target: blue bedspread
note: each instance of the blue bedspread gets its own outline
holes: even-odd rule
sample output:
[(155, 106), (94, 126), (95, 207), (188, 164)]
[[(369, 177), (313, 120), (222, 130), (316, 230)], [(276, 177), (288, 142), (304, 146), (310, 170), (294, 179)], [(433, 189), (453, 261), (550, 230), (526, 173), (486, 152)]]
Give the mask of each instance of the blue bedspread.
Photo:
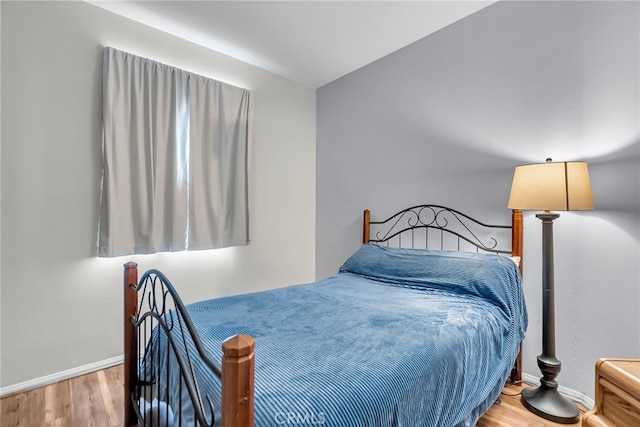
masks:
[[(473, 426), (479, 417), (497, 398), (511, 370), (527, 325), (527, 317), (517, 267), (509, 258), (493, 255), (383, 248), (375, 245), (365, 245), (342, 266), (339, 274), (316, 283), (300, 285), (262, 292), (210, 300), (189, 305), (188, 310), (203, 342), (215, 360), (221, 360), (221, 342), (237, 333), (247, 334), (255, 337), (255, 390), (256, 426), (303, 425), (356, 426)], [(219, 409), (219, 382), (214, 376), (201, 374), (199, 379), (203, 394), (210, 394)]]

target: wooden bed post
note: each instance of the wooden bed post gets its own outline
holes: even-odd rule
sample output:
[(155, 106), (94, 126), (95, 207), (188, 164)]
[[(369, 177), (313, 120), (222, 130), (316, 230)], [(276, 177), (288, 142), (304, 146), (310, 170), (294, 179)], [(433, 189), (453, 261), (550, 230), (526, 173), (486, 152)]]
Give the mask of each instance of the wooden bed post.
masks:
[(368, 209), (364, 210), (363, 221), (363, 241), (362, 239), (363, 244), (365, 244), (369, 243), (370, 233), (370, 212)]
[(221, 422), (221, 427), (254, 427), (254, 354), (255, 342), (252, 337), (245, 335), (236, 335), (223, 342), (222, 347), (223, 351), (222, 366), (222, 386), (221, 409), (222, 413)]
[(137, 418), (135, 409), (131, 400), (131, 393), (134, 389), (135, 383), (137, 365), (136, 344), (136, 331), (131, 318), (137, 315), (138, 297), (135, 287), (138, 282), (138, 275), (137, 264), (133, 262), (129, 262), (124, 265), (124, 381), (125, 413), (124, 426), (129, 427), (137, 424)]
[(521, 275), (523, 271), (523, 216), (522, 211), (513, 209), (512, 212), (512, 256), (517, 256), (521, 258), (519, 266), (520, 271)]
[[(516, 256), (520, 257), (519, 269), (522, 277), (523, 271), (523, 215), (521, 210), (514, 209), (512, 212), (512, 256)], [(511, 383), (518, 383), (522, 381), (522, 343), (520, 343), (520, 349), (515, 362), (515, 366), (511, 373), (510, 377)]]

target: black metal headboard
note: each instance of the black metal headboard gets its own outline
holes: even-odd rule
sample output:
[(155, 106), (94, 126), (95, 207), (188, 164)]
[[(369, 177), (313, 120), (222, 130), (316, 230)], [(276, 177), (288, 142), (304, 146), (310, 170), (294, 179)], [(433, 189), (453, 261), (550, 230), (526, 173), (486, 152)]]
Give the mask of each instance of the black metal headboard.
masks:
[(426, 204), (411, 207), (403, 210), (382, 221), (370, 221), (370, 211), (365, 211), (363, 242), (383, 244), (391, 246), (445, 250), (472, 251), (480, 251), (504, 254), (512, 254), (512, 225), (493, 225), (483, 223), (457, 210), (439, 205)]

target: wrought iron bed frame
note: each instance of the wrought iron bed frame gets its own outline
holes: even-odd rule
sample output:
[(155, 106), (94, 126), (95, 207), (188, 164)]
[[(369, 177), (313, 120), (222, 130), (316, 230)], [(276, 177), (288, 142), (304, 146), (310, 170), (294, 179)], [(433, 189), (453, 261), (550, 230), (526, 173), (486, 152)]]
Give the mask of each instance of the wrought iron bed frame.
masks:
[[(162, 403), (163, 391), (176, 386), (180, 394), (185, 390), (192, 404), (197, 425), (214, 426), (213, 405), (209, 396), (201, 396), (193, 363), (195, 357), (201, 358), (208, 370), (221, 380), (221, 427), (248, 427), (254, 425), (254, 340), (251, 336), (237, 335), (222, 343), (223, 357), (220, 365), (211, 359), (204, 349), (184, 305), (172, 284), (160, 271), (152, 270), (144, 273), (139, 281), (137, 263), (130, 262), (124, 265), (124, 351), (125, 425), (163, 426), (169, 424), (175, 415), (172, 408)], [(415, 247), (417, 230), (425, 229), (425, 249), (430, 249), (428, 234), (432, 229), (440, 234), (439, 250), (444, 250), (445, 236), (452, 236), (457, 242), (456, 250), (460, 250), (463, 243), (479, 251), (506, 254), (522, 258), (523, 238), (523, 219), (521, 211), (513, 210), (511, 225), (490, 225), (482, 223), (459, 211), (444, 206), (424, 204), (412, 207), (399, 212), (383, 221), (371, 221), (369, 209), (363, 212), (363, 243), (389, 244), (395, 239), (402, 244), (402, 236), (411, 239), (411, 247)], [(157, 363), (161, 351), (176, 356), (182, 380), (175, 384), (170, 383), (167, 363), (165, 377)], [(483, 230), (511, 230), (511, 246), (500, 245), (495, 237), (477, 234), (476, 228)], [(152, 347), (149, 340), (152, 334), (164, 331), (167, 341), (166, 348)], [(519, 353), (510, 376), (510, 382), (520, 382), (522, 377), (521, 357)], [(197, 354), (182, 353), (178, 348), (188, 348), (187, 343), (193, 344)], [(521, 260), (519, 267), (521, 274), (523, 264)], [(145, 365), (140, 364), (145, 354)], [(180, 417), (181, 407), (176, 409)], [(174, 329), (180, 334), (171, 334)]]

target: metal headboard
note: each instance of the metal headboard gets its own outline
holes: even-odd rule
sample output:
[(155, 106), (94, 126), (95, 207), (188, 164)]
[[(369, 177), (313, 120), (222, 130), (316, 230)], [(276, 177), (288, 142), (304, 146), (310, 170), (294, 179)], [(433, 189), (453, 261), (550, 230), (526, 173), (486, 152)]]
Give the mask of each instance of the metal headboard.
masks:
[(411, 207), (403, 210), (382, 221), (370, 221), (370, 210), (364, 210), (363, 243), (385, 244), (390, 246), (420, 248), (424, 249), (480, 251), (502, 254), (513, 254), (511, 236), (512, 225), (495, 225), (483, 223), (457, 210), (439, 205), (426, 204)]
[[(424, 204), (405, 209), (395, 214), (383, 221), (370, 221), (370, 210), (364, 210), (363, 225), (363, 243), (370, 243), (390, 245), (391, 240), (397, 240), (394, 246), (430, 249), (429, 245), (433, 240), (428, 238), (430, 230), (437, 243), (436, 249), (443, 250), (462, 250), (462, 243), (475, 249), (476, 253), (480, 251), (501, 254), (507, 254), (520, 258), (519, 271), (523, 273), (523, 213), (519, 210), (511, 210), (511, 225), (493, 225), (483, 223), (459, 211), (441, 205)], [(522, 351), (517, 357), (510, 376), (511, 383), (519, 383), (522, 379)], [(445, 236), (451, 237), (455, 242), (453, 249), (445, 248)], [(422, 231), (426, 235), (424, 239), (419, 235)]]

